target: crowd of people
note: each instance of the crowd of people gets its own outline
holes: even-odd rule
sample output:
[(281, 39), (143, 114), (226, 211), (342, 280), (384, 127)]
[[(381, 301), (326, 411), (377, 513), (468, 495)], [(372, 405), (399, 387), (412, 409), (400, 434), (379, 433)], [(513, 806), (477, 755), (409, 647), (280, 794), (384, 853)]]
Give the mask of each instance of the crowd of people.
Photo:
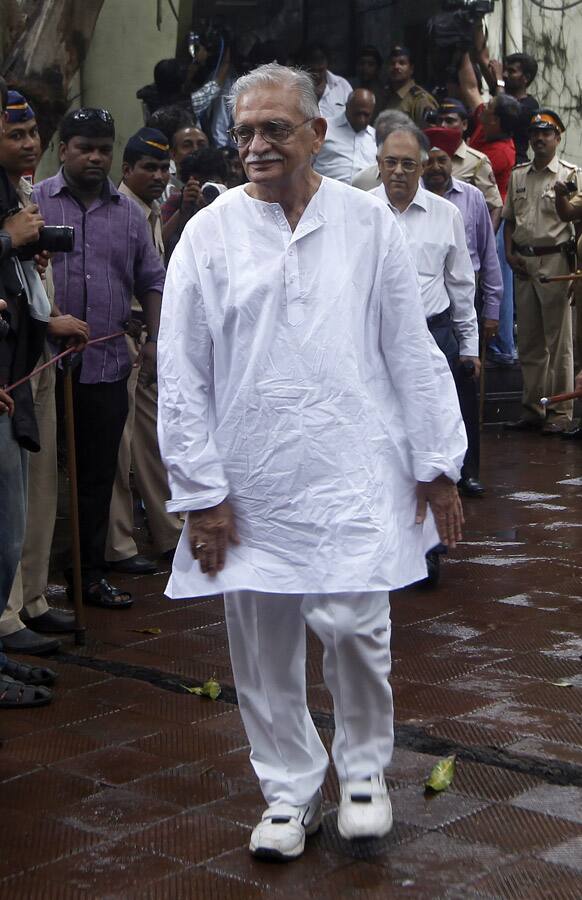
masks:
[[(388, 590), (438, 574), (438, 557), (459, 539), (462, 517), (458, 494), (480, 497), (478, 387), (482, 365), (511, 368), (519, 357), (523, 381), (523, 414), (505, 427), (573, 438), (571, 400), (545, 408), (539, 398), (573, 390), (574, 361), (569, 275), (575, 262), (575, 226), (582, 217), (582, 175), (557, 153), (564, 127), (557, 112), (540, 106), (528, 91), (538, 68), (527, 53), (492, 61), (483, 42), (461, 59), (456, 82), (437, 97), (416, 82), (410, 50), (396, 45), (384, 58), (375, 46), (362, 47), (352, 83), (329, 70), (326, 48), (314, 44), (295, 55), (296, 69), (263, 59), (240, 78), (227, 47), (222, 46), (207, 79), (197, 71), (212, 54), (200, 52), (189, 68), (161, 60), (152, 90), (140, 92), (148, 119), (124, 147), (121, 183), (110, 180), (116, 125), (106, 108), (79, 108), (65, 114), (59, 129), (60, 171), (36, 184), (33, 175), (42, 153), (35, 115), (24, 94), (1, 83), (0, 168), (0, 641), (0, 709), (50, 703), (53, 670), (12, 662), (4, 653), (51, 654), (76, 626), (71, 612), (50, 607), (45, 596), (57, 508), (57, 426), (62, 417), (63, 369), (52, 365), (25, 381), (35, 366), (71, 347), (83, 601), (116, 612), (134, 604), (130, 593), (115, 586), (115, 573), (152, 574), (162, 559), (174, 561), (168, 594), (184, 598), (224, 592), (233, 668), (254, 765), (269, 807), (250, 840), (253, 854), (294, 859), (321, 820), (320, 788), (328, 761), (305, 705), (305, 622), (318, 634), (325, 647), (325, 675), (336, 709), (334, 760), (343, 787), (338, 826), (343, 837), (381, 836), (392, 826), (384, 775), (392, 748)], [(134, 534), (134, 491), (142, 499), (155, 559), (141, 555)], [(45, 251), (46, 226), (72, 226), (75, 240), (68, 250)], [(577, 298), (578, 353), (582, 342), (582, 299)], [(71, 598), (74, 572), (70, 563), (63, 568)]]

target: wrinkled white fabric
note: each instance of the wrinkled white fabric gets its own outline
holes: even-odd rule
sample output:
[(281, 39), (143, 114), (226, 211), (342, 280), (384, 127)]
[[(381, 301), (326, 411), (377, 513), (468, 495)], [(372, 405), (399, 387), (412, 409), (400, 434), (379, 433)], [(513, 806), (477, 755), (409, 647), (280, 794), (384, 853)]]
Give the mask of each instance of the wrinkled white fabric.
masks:
[(225, 569), (213, 578), (201, 573), (190, 552), (185, 528), (177, 549), (167, 592), (172, 597), (202, 596), (230, 589), (283, 593), (328, 593), (393, 589), (426, 576), (424, 551), (438, 542), (432, 517), (422, 527), (415, 524), (415, 481), (430, 481), (443, 472), (456, 482), (467, 445), (450, 368), (429, 334), (419, 296), (416, 275), (395, 218), (381, 200), (325, 177), (293, 233), (280, 206), (251, 199), (242, 187), (229, 190), (189, 222), (172, 257), (166, 280), (158, 345), (160, 449), (168, 470), (171, 493), (170, 511), (195, 510), (215, 505), (228, 495), (235, 511), (241, 545), (229, 548)]
[(352, 87), (346, 79), (327, 70), (326, 75), (326, 86), (322, 96), (319, 101), (319, 109), (322, 116), (326, 118), (331, 118), (338, 115), (345, 107), (348, 98), (352, 91)]
[(386, 203), (395, 215), (397, 223), (402, 231), (418, 272), (421, 295), (426, 317), (434, 316), (450, 307), (454, 331), (458, 341), (460, 354), (475, 357), (479, 355), (478, 325), (474, 302), (475, 290), (475, 275), (466, 241), (463, 219), (458, 209), (448, 200), (430, 192), (420, 185), (410, 205), (401, 214), (390, 202), (385, 188), (382, 184), (369, 192)]

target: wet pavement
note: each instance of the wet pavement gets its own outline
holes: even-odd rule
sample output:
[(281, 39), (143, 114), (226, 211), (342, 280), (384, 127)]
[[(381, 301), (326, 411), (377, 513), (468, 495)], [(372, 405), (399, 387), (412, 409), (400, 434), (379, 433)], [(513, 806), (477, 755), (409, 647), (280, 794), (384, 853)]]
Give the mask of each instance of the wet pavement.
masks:
[[(397, 730), (395, 757), (388, 773), (396, 824), (388, 840), (352, 846), (339, 838), (334, 822), (339, 789), (332, 770), (324, 786), (326, 818), (301, 860), (285, 865), (254, 861), (247, 853), (248, 838), (264, 806), (248, 760), (248, 748), (236, 704), (220, 597), (180, 603), (162, 597), (167, 574), (115, 581), (130, 588), (136, 597), (134, 609), (116, 613), (87, 609), (88, 640), (82, 649), (67, 640), (49, 664), (60, 673), (53, 704), (42, 710), (7, 711), (1, 716), (0, 784), (0, 900), (80, 900), (114, 898), (149, 900), (227, 900), (263, 898), (580, 898), (582, 880), (582, 444), (534, 435), (506, 435), (493, 429), (484, 435), (482, 471), (488, 490), (485, 498), (466, 502), (466, 541), (443, 563), (441, 585), (435, 592), (410, 589), (392, 596), (394, 677)], [(320, 647), (312, 639), (308, 664), (309, 704), (327, 747), (334, 735), (330, 699), (323, 684)], [(453, 752), (457, 758), (456, 775), (449, 790), (427, 798), (423, 785), (434, 763)], [(223, 687), (217, 702), (186, 692), (214, 674)]]

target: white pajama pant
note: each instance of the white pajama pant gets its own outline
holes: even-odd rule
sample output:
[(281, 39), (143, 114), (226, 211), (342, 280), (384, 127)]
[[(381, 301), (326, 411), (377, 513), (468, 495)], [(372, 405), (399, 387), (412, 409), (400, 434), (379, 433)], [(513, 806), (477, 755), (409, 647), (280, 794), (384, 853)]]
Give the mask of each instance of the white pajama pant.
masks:
[(302, 805), (311, 799), (323, 782), (329, 760), (308, 710), (306, 695), (306, 624), (318, 636), (324, 647), (323, 672), (326, 685), (333, 698), (335, 722), (332, 756), (340, 781), (361, 779), (382, 771), (390, 763), (393, 747), (393, 701), (388, 678), (390, 671), (390, 619), (389, 594), (385, 592), (326, 594), (277, 594), (235, 590), (224, 595), (231, 658), (239, 706), (251, 747), (251, 761), (268, 805), (278, 802)]

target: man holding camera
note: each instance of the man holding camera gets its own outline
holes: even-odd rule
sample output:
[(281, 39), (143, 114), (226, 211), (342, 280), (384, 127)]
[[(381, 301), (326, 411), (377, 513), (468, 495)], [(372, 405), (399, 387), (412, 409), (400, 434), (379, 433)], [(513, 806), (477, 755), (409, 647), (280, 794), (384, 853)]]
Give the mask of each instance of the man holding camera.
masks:
[[(28, 471), (26, 531), (20, 566), (15, 578), (7, 607), (0, 618), (0, 636), (6, 650), (34, 655), (52, 652), (59, 648), (58, 634), (74, 631), (74, 617), (70, 612), (49, 608), (44, 592), (47, 584), (52, 541), (57, 508), (57, 479), (55, 385), (55, 369), (51, 365), (31, 381), (36, 418), (39, 432), (40, 452), (30, 456)], [(41, 145), (34, 111), (21, 93), (10, 90), (8, 94), (3, 135), (0, 139), (0, 162), (19, 198), (19, 205), (24, 208), (31, 203), (32, 185), (22, 176), (36, 168), (41, 154)], [(48, 340), (74, 342), (81, 348), (88, 337), (88, 327), (85, 322), (68, 315), (63, 315), (53, 304), (47, 330)], [(47, 342), (38, 363), (46, 362), (53, 354)]]
[[(26, 523), (26, 490), (28, 451), (38, 452), (39, 439), (30, 384), (26, 382), (10, 392), (4, 389), (30, 373), (42, 351), (49, 311), (48, 298), (41, 292), (33, 298), (25, 285), (26, 277), (17, 258), (20, 249), (38, 240), (44, 221), (35, 205), (19, 211), (19, 199), (4, 169), (0, 167), (0, 613), (5, 610), (21, 555)], [(15, 663), (6, 658), (0, 647), (0, 709), (45, 705), (51, 701), (51, 695), (46, 686), (54, 681), (54, 673), (49, 670)], [(0, 78), (0, 136), (4, 129), (4, 113), (8, 98), (6, 83)]]
[(557, 152), (565, 128), (558, 114), (549, 108), (540, 108), (531, 119), (529, 132), (534, 161), (516, 167), (512, 173), (504, 209), (506, 258), (516, 277), (516, 300), (518, 347), (523, 379), (522, 416), (518, 421), (506, 423), (506, 428), (519, 431), (534, 430), (546, 435), (560, 435), (568, 429), (572, 416), (572, 401), (566, 401), (545, 409), (540, 405), (540, 398), (571, 391), (573, 382), (573, 353), (568, 281), (545, 283), (545, 279), (568, 274), (571, 270), (575, 246), (573, 225), (561, 219), (556, 208), (556, 183), (563, 182), (571, 184), (573, 191), (581, 189), (582, 180), (576, 166), (559, 158)]
[[(33, 193), (48, 224), (75, 226), (75, 246), (70, 254), (57, 253), (52, 257), (56, 300), (60, 309), (88, 322), (93, 339), (125, 331), (130, 316), (132, 295), (142, 304), (148, 337), (142, 352), (142, 373), (156, 380), (156, 342), (165, 271), (151, 239), (151, 230), (141, 210), (127, 197), (120, 193), (108, 178), (112, 160), (115, 131), (112, 115), (105, 109), (83, 108), (67, 113), (60, 125), (60, 157), (63, 165), (59, 173), (36, 186)], [(106, 579), (105, 549), (110, 505), (119, 447), (128, 411), (127, 379), (131, 368), (125, 334), (88, 348), (73, 373), (82, 573), (85, 602), (115, 611), (132, 605), (131, 595), (112, 586)]]

